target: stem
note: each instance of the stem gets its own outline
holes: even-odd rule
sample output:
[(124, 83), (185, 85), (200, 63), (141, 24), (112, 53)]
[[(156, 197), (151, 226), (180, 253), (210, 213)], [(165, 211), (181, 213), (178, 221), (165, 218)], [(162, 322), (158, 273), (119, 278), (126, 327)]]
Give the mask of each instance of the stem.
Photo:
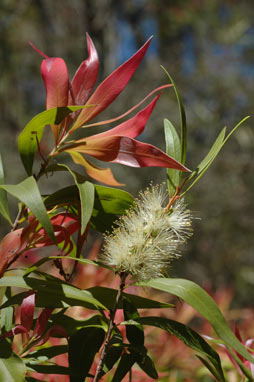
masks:
[(111, 336), (114, 327), (114, 323), (115, 315), (116, 313), (122, 298), (123, 290), (125, 286), (126, 276), (127, 278), (127, 273), (121, 273), (120, 275), (121, 281), (119, 289), (116, 298), (114, 306), (110, 313), (110, 318), (109, 325), (104, 344), (101, 354), (100, 360), (96, 370), (96, 373), (93, 382), (98, 382), (101, 376), (103, 367), (104, 365)]
[(20, 220), (22, 215), (24, 211), (25, 206), (23, 203), (15, 219), (15, 221), (12, 227), (11, 231), (17, 230), (16, 229), (19, 223), (19, 219)]

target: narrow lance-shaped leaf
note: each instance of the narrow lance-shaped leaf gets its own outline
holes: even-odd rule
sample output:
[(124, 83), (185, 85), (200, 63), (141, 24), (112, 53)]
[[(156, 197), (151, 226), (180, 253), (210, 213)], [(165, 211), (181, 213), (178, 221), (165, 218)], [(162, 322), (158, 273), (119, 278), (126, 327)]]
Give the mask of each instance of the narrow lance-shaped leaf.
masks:
[(41, 224), (48, 234), (55, 243), (55, 238), (52, 226), (46, 210), (45, 206), (43, 202), (35, 179), (31, 176), (20, 183), (16, 185), (2, 185), (1, 187), (16, 198), (25, 204), (31, 211)]
[(127, 373), (130, 372), (130, 371), (132, 367), (135, 363), (137, 359), (137, 355), (132, 353), (128, 354), (126, 353), (125, 352), (121, 358), (115, 373), (113, 377), (112, 382), (121, 382)]
[[(11, 219), (9, 214), (9, 210), (7, 196), (6, 191), (0, 188), (0, 212), (5, 219), (11, 224), (12, 224)], [(4, 184), (5, 183), (4, 176), (4, 170), (3, 168), (1, 154), (0, 155), (0, 185)]]
[[(31, 363), (26, 363), (26, 365), (29, 371), (35, 371), (35, 372), (47, 375), (56, 375), (54, 374), (61, 375), (69, 375), (69, 367), (62, 366), (54, 364), (54, 362), (52, 365), (52, 360), (50, 363), (40, 364), (35, 364), (33, 359)], [(34, 379), (32, 378), (33, 379), (28, 379), (28, 381), (26, 382), (41, 382), (41, 380)]]
[[(82, 290), (78, 288), (65, 283), (61, 280), (56, 278), (51, 277), (50, 280), (45, 280), (28, 277), (16, 276), (7, 276), (0, 279), (0, 287), (3, 286), (17, 287), (37, 291), (36, 297), (38, 300), (37, 306), (50, 307), (58, 307), (73, 305), (90, 307), (88, 308), (93, 309), (97, 309), (101, 308), (107, 310), (106, 306), (100, 302), (97, 298), (93, 296), (92, 292), (86, 290)], [(43, 305), (39, 304), (43, 301)]]
[(211, 363), (213, 367), (212, 369), (220, 381), (225, 381), (221, 365), (220, 359), (216, 351), (197, 333), (189, 327), (179, 322), (162, 317), (153, 317), (141, 317), (134, 320), (141, 324), (146, 325), (157, 327), (162, 329), (177, 337), (179, 339), (185, 344), (189, 347), (202, 355), (207, 357)]
[[(97, 211), (99, 209), (109, 214), (115, 214), (119, 215), (124, 214), (126, 210), (130, 208), (134, 200), (133, 196), (126, 191), (119, 189), (95, 184), (95, 200), (94, 207)], [(72, 185), (57, 191), (52, 194), (47, 196), (44, 200), (44, 202), (47, 208), (51, 208), (57, 204), (75, 204), (79, 202), (79, 198), (78, 189), (76, 185)]]
[(4, 273), (10, 262), (14, 259), (15, 259), (18, 254), (23, 243), (22, 236), (23, 229), (22, 228), (14, 231), (9, 232), (8, 234), (4, 236), (0, 243), (0, 278), (2, 277)]
[(104, 339), (105, 333), (103, 329), (98, 327), (91, 327), (87, 328), (83, 328), (76, 332), (69, 340), (69, 349), (68, 353), (69, 357), (70, 377), (70, 382), (83, 382), (85, 378), (86, 378), (94, 360), (95, 355), (99, 350), (102, 344)]
[(228, 326), (222, 314), (214, 300), (200, 287), (192, 281), (181, 279), (157, 278), (159, 279), (154, 279), (147, 282), (140, 282), (135, 285), (150, 287), (173, 294), (182, 299), (195, 309), (204, 317), (208, 320), (219, 337), (224, 341), (226, 345), (233, 348), (244, 357), (251, 362), (254, 362), (254, 360), (243, 345), (241, 343), (235, 336)]
[(28, 330), (23, 326), (21, 325), (17, 325), (9, 331), (5, 333), (1, 336), (0, 335), (0, 339), (3, 338), (9, 338), (13, 337), (18, 334), (28, 334)]
[[(111, 288), (101, 287), (97, 286), (99, 287), (93, 287), (88, 289), (87, 291), (91, 292), (93, 296), (97, 299), (105, 306), (109, 309), (113, 309), (115, 301), (117, 294), (117, 290)], [(127, 293), (123, 293), (123, 296), (128, 298), (130, 301), (137, 309), (142, 308), (146, 309), (155, 308), (155, 309), (162, 308), (171, 308), (172, 304), (163, 303), (149, 299), (139, 296)], [(118, 308), (122, 307), (121, 301)]]
[(43, 309), (36, 321), (35, 327), (33, 333), (34, 336), (37, 336), (36, 335), (40, 336), (45, 332), (48, 322), (49, 319), (53, 311), (53, 309), (51, 308), (46, 308), (44, 309)]
[[(136, 361), (140, 368), (150, 377), (154, 379), (156, 379), (158, 378), (158, 374), (153, 361), (147, 354), (141, 354), (140, 357)], [(147, 350), (145, 349), (144, 349), (145, 351)]]
[(32, 170), (34, 159), (35, 154), (38, 149), (38, 144), (42, 137), (44, 130), (45, 126), (49, 124), (60, 124), (67, 115), (74, 111), (79, 110), (85, 107), (89, 107), (87, 106), (73, 106), (55, 107), (51, 109), (47, 110), (36, 115), (26, 126), (20, 134), (18, 138), (18, 147), (22, 162), (28, 175), (32, 175)]
[(173, 86), (172, 84), (167, 84), (158, 87), (154, 89), (150, 92), (140, 101), (125, 112), (117, 116), (106, 120), (89, 123), (86, 124), (81, 127), (83, 128), (87, 128), (97, 126), (101, 126), (116, 122), (123, 119), (125, 117), (136, 110), (137, 109), (146, 101), (153, 95), (167, 88), (169, 88)]
[[(143, 347), (144, 345), (144, 333), (142, 325), (127, 325), (126, 328), (126, 335), (128, 340), (131, 344), (135, 346), (139, 346)], [(123, 303), (124, 317), (126, 321), (129, 320), (134, 320), (134, 321), (139, 318), (139, 314), (138, 311), (135, 306), (129, 299), (124, 296), (123, 299)]]
[(200, 163), (190, 176), (189, 180), (190, 182), (193, 178), (194, 179), (190, 186), (184, 191), (184, 194), (190, 190), (194, 185), (204, 174), (211, 165), (217, 156), (224, 145), (237, 128), (241, 126), (249, 117), (250, 116), (248, 116), (244, 118), (231, 130), (229, 134), (225, 137), (226, 132), (226, 128), (223, 128), (222, 130), (215, 141), (210, 150), (203, 160)]
[(172, 168), (188, 172), (189, 170), (184, 166), (172, 158), (156, 147), (152, 145), (137, 141), (131, 138), (123, 136), (111, 136), (98, 139), (87, 140), (83, 139), (79, 140), (67, 147), (60, 150), (60, 152), (67, 150), (75, 151), (92, 156), (103, 161), (123, 164), (132, 167), (161, 167)]
[[(14, 315), (14, 308), (11, 306), (9, 306), (1, 310), (0, 315), (0, 322), (1, 332), (4, 333), (9, 331), (13, 327)], [(1, 300), (1, 305), (5, 304), (7, 301), (7, 304), (12, 297), (11, 294), (11, 289), (2, 287), (0, 291), (0, 293), (3, 292), (3, 297)]]
[[(174, 127), (170, 121), (166, 119), (164, 121), (164, 127), (166, 146), (166, 152), (167, 154), (175, 159), (180, 162), (181, 160), (181, 145), (179, 137)], [(177, 187), (179, 186), (180, 178), (180, 174), (178, 170), (171, 169), (167, 169), (168, 190), (171, 197), (173, 196), (175, 192)]]
[(121, 356), (123, 348), (123, 339), (120, 332), (115, 329), (115, 332), (111, 338), (109, 342), (109, 345), (107, 353), (105, 359), (105, 361), (102, 374), (105, 374), (112, 369)]
[(23, 325), (27, 330), (28, 332), (31, 328), (33, 323), (34, 310), (35, 306), (35, 293), (33, 292), (28, 292), (27, 296), (23, 299), (21, 306), (21, 325)]
[(135, 116), (113, 128), (110, 129), (104, 132), (87, 137), (86, 140), (91, 140), (108, 136), (114, 136), (118, 135), (125, 136), (130, 138), (134, 138), (142, 133), (149, 118), (160, 96), (161, 95), (157, 95), (145, 108), (138, 112)]
[[(46, 109), (57, 107), (67, 106), (68, 102), (69, 84), (69, 79), (68, 70), (65, 63), (63, 59), (61, 58), (50, 57), (43, 60), (41, 66), (41, 72), (43, 80), (45, 85), (46, 91)], [(61, 125), (53, 124), (51, 127), (56, 143), (57, 141)]]
[(66, 345), (55, 345), (57, 346), (53, 346), (42, 348), (38, 350), (31, 352), (24, 356), (24, 358), (30, 358), (30, 357), (34, 359), (42, 359), (42, 357), (44, 357), (48, 359), (50, 359), (57, 356), (58, 355), (62, 354), (67, 353), (68, 349), (68, 346)]
[(222, 130), (212, 146), (210, 150), (206, 156), (200, 163), (190, 176), (189, 180), (190, 182), (193, 178), (194, 179), (190, 186), (184, 191), (184, 194), (188, 192), (194, 185), (203, 175), (207, 170), (213, 162), (214, 160), (217, 156), (223, 146), (224, 138), (225, 138), (226, 128), (222, 129)]
[(85, 110), (81, 112), (77, 120), (72, 128), (74, 130), (80, 127), (93, 118), (101, 112), (114, 101), (115, 98), (120, 94), (127, 84), (137, 69), (149, 46), (151, 41), (151, 37), (131, 58), (124, 63), (118, 68), (101, 83), (92, 95), (88, 100), (87, 103), (97, 105), (93, 109), (89, 111)]
[(94, 202), (94, 186), (91, 182), (87, 181), (85, 177), (81, 176), (77, 173), (71, 170), (68, 166), (64, 165), (59, 165), (61, 168), (61, 166), (67, 169), (74, 179), (79, 191), (81, 206), (81, 234), (83, 234), (90, 219), (92, 214)]
[(185, 111), (180, 95), (178, 91), (175, 83), (173, 79), (164, 67), (162, 67), (165, 73), (166, 73), (170, 80), (174, 88), (179, 108), (180, 115), (181, 121), (181, 163), (185, 164), (187, 151), (187, 131), (186, 116)]
[(77, 152), (70, 150), (65, 151), (69, 154), (75, 163), (80, 165), (84, 167), (86, 171), (87, 175), (96, 180), (105, 184), (113, 186), (122, 186), (124, 185), (120, 183), (115, 179), (113, 174), (110, 168), (101, 168), (97, 166), (96, 166), (83, 157), (79, 152)]
[(75, 100), (75, 104), (80, 105), (84, 105), (89, 97), (91, 93), (97, 79), (99, 67), (99, 62), (97, 52), (90, 36), (86, 32), (86, 38), (88, 53), (88, 58), (81, 63), (74, 76), (71, 85), (72, 87), (74, 98), (76, 98), (73, 101), (71, 95), (69, 95), (69, 100), (68, 104), (72, 104)]

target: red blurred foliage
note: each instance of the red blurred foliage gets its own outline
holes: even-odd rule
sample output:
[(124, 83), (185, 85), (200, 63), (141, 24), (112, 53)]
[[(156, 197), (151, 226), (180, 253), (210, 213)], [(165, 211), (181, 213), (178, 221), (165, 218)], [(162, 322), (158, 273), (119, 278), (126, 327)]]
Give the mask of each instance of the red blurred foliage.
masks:
[[(204, 381), (204, 375), (207, 377), (206, 381), (213, 381), (213, 379), (195, 356), (194, 352), (175, 337), (162, 330), (157, 328), (145, 327), (145, 344), (154, 362), (159, 373), (159, 377), (168, 382), (193, 382)], [(184, 302), (163, 293), (149, 290), (149, 298), (159, 301), (174, 303), (175, 307), (171, 309), (140, 309), (140, 316), (146, 316), (155, 315), (169, 318), (190, 326), (200, 334), (212, 337), (215, 336), (209, 323), (202, 318), (193, 308)], [(210, 293), (222, 311), (225, 317), (232, 327), (237, 320), (238, 329), (241, 335), (245, 339), (254, 337), (253, 316), (253, 311), (250, 309), (230, 309), (230, 305), (234, 297), (234, 290), (227, 288), (220, 288), (214, 293)], [(86, 265), (78, 264), (73, 284), (82, 289), (98, 286), (111, 287), (117, 289), (119, 285), (119, 278), (112, 272), (104, 268), (99, 268), (92, 265)], [(226, 371), (226, 376), (228, 381), (239, 381), (241, 377), (238, 370), (229, 359), (224, 349), (217, 346), (216, 349), (219, 353)], [(93, 313), (80, 307), (68, 308), (67, 315), (82, 319), (88, 317)], [(33, 373), (33, 376), (43, 381), (54, 382), (68, 382), (68, 377), (56, 375), (45, 376), (41, 374)], [(134, 366), (132, 374), (132, 381), (138, 382), (151, 380), (138, 367)], [(100, 241), (96, 241), (88, 257), (95, 260), (101, 245)], [(55, 357), (54, 361), (59, 365), (68, 366), (68, 359), (67, 354)], [(147, 298), (148, 291), (136, 288), (131, 286), (125, 290), (129, 293), (141, 294)], [(50, 338), (49, 343), (53, 345), (63, 343), (64, 340), (54, 338)], [(123, 321), (123, 315), (120, 309), (116, 316), (116, 323)], [(98, 355), (90, 371), (91, 375), (95, 373), (98, 360)], [(124, 326), (119, 326), (125, 342), (127, 341)], [(129, 381), (129, 375), (123, 379), (123, 382)]]

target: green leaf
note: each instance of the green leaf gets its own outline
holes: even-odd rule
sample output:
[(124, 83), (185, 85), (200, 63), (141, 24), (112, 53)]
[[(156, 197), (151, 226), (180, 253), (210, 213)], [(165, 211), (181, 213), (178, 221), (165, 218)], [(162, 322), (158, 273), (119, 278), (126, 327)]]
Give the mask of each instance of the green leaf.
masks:
[[(90, 291), (95, 298), (97, 299), (105, 306), (109, 309), (113, 309), (117, 293), (117, 290), (110, 288), (103, 287), (97, 286), (98, 287), (93, 287), (86, 290)], [(170, 308), (173, 306), (172, 304), (164, 303), (145, 298), (139, 296), (126, 293), (123, 293), (123, 296), (127, 297), (136, 308), (142, 308), (146, 309), (155, 308), (155, 309), (162, 308)], [(120, 303), (119, 307), (122, 308), (122, 304)]]
[(206, 156), (200, 163), (190, 176), (189, 181), (195, 178), (191, 185), (185, 190), (183, 194), (184, 194), (190, 190), (194, 185), (203, 175), (207, 170), (215, 159), (223, 146), (224, 138), (225, 138), (226, 128), (223, 128), (219, 135), (212, 146), (209, 152)]
[[(95, 192), (94, 209), (102, 211), (109, 214), (120, 215), (125, 214), (128, 209), (132, 206), (134, 199), (131, 194), (123, 190), (108, 187), (95, 184)], [(46, 196), (44, 201), (46, 206), (50, 208), (58, 204), (68, 204), (75, 203), (79, 201), (79, 196), (78, 189), (76, 185), (72, 185), (61, 189), (50, 195)]]
[[(166, 145), (166, 153), (170, 156), (171, 156), (178, 161), (181, 161), (181, 145), (179, 137), (174, 127), (170, 121), (166, 119), (164, 119), (164, 129)], [(171, 197), (173, 196), (180, 182), (180, 171), (168, 168), (167, 171), (167, 180), (169, 193)]]
[(29, 277), (25, 277), (14, 275), (10, 276), (6, 276), (0, 279), (0, 286), (10, 286), (33, 290), (37, 292), (37, 305), (44, 307), (51, 307), (58, 308), (56, 307), (79, 306), (83, 306), (87, 307), (91, 309), (100, 309), (98, 308), (107, 309), (104, 305), (92, 295), (92, 293), (86, 290), (82, 290), (66, 283), (57, 278), (49, 280), (45, 280)]
[(254, 360), (240, 341), (235, 336), (228, 326), (222, 314), (214, 300), (199, 286), (193, 282), (185, 279), (180, 279), (158, 278), (159, 279), (154, 279), (147, 282), (140, 282), (135, 285), (150, 287), (173, 294), (182, 299), (195, 309), (204, 317), (208, 320), (219, 337), (229, 346), (233, 348), (241, 355), (251, 362), (254, 362)]
[[(219, 377), (216, 371), (210, 363), (205, 359), (198, 355), (196, 355), (197, 357), (203, 364), (212, 374), (216, 379), (216, 381), (221, 381), (220, 376)], [(225, 379), (221, 380), (224, 381), (225, 381)]]
[(158, 378), (158, 374), (153, 361), (152, 360), (147, 354), (145, 354), (141, 356), (141, 359), (139, 359), (136, 361), (140, 368), (150, 377), (154, 379), (156, 379)]
[[(100, 232), (111, 231), (114, 223), (117, 220), (118, 216), (126, 213), (133, 203), (134, 199), (128, 192), (122, 190), (99, 185), (94, 185), (95, 189), (94, 201), (94, 205), (91, 218), (91, 227)], [(58, 204), (61, 205), (78, 205), (80, 200), (77, 186), (70, 186), (56, 192), (53, 194), (45, 197), (44, 201), (47, 208), (51, 208)], [(64, 171), (68, 169), (60, 165), (53, 165), (52, 170)], [(83, 177), (80, 174), (79, 177)]]
[(76, 179), (76, 183), (79, 190), (80, 197), (81, 203), (81, 234), (83, 234), (91, 218), (94, 202), (94, 185), (91, 183), (87, 181), (83, 182), (79, 180), (77, 176)]
[(107, 330), (108, 326), (105, 318), (101, 315), (97, 314), (84, 320), (77, 320), (74, 318), (67, 315), (65, 315), (62, 311), (60, 312), (52, 315), (50, 318), (49, 323), (50, 321), (50, 326), (59, 325), (63, 327), (64, 327), (67, 332), (68, 336), (72, 336), (74, 334), (80, 329), (84, 327), (97, 327), (101, 328), (105, 331)]
[(123, 345), (122, 336), (121, 334), (118, 330), (117, 332), (113, 334), (112, 338), (110, 340), (109, 345), (105, 359), (105, 362), (103, 368), (103, 375), (105, 374), (112, 369), (115, 364), (119, 359), (122, 353)]
[(248, 382), (254, 382), (254, 377), (251, 370), (246, 366), (234, 352), (230, 349), (228, 349), (229, 352), (231, 356), (235, 361), (238, 365), (244, 375), (248, 378)]
[[(20, 293), (13, 294), (15, 295), (9, 297), (3, 301), (2, 300), (2, 305), (0, 306), (1, 312), (1, 319), (2, 317), (2, 311), (9, 307), (16, 305), (21, 305), (21, 304), (23, 300), (27, 295), (27, 291)], [(10, 329), (9, 330), (14, 326), (12, 325)], [(6, 331), (8, 331), (7, 329)]]
[(134, 199), (128, 192), (121, 190), (104, 186), (95, 185), (95, 201), (94, 208), (91, 220), (91, 227), (98, 231), (103, 233), (112, 231), (114, 224), (119, 217), (116, 215), (121, 215), (126, 213), (133, 203)]
[(40, 382), (42, 381), (35, 378), (28, 376), (26, 376), (25, 381), (26, 382)]
[[(144, 345), (144, 333), (142, 325), (127, 325), (126, 328), (126, 335), (129, 342), (133, 345), (139, 347)], [(135, 320), (139, 318), (139, 314), (134, 304), (125, 296), (123, 298), (123, 304), (124, 316), (125, 320)]]
[(28, 207), (38, 220), (46, 231), (52, 240), (55, 242), (55, 238), (53, 229), (44, 204), (41, 197), (37, 184), (33, 176), (31, 176), (20, 183), (16, 185), (1, 185), (1, 189), (2, 188), (9, 193), (22, 202)]
[(61, 366), (54, 364), (43, 364), (31, 363), (27, 363), (26, 365), (28, 370), (35, 371), (39, 373), (47, 374), (50, 375), (54, 374), (65, 375), (69, 375), (70, 373), (70, 371), (68, 367)]
[(187, 150), (187, 131), (186, 116), (184, 107), (179, 93), (176, 87), (176, 85), (173, 79), (164, 67), (162, 65), (162, 68), (166, 74), (169, 78), (173, 86), (176, 96), (179, 108), (180, 115), (181, 121), (181, 163), (185, 165)]
[(67, 259), (79, 262), (83, 264), (87, 264), (92, 265), (99, 267), (99, 266), (102, 267), (109, 269), (109, 267), (96, 261), (84, 258), (77, 258), (70, 256), (49, 256), (41, 259), (34, 264), (30, 267), (26, 269), (25, 274), (26, 275), (27, 275), (38, 270), (39, 267), (49, 261), (51, 261), (57, 259)]
[(83, 176), (74, 171), (73, 171), (67, 166), (62, 164), (58, 164), (58, 167), (62, 167), (68, 170), (69, 172), (73, 177), (77, 187), (79, 191), (80, 200), (81, 204), (81, 234), (83, 234), (89, 221), (90, 221), (93, 210), (94, 200), (94, 186), (91, 182), (87, 181), (86, 177)]
[(207, 169), (208, 167), (212, 162), (215, 158), (219, 152), (223, 145), (224, 140), (226, 131), (226, 128), (223, 128), (211, 148), (209, 152), (206, 156), (200, 163), (195, 171), (196, 175), (200, 175), (203, 171)]
[(112, 232), (113, 229), (118, 218), (118, 216), (116, 215), (111, 214), (107, 214), (102, 211), (93, 209), (93, 213), (91, 218), (91, 222), (90, 226), (95, 230), (102, 233), (108, 233)]
[(61, 189), (57, 191), (50, 195), (47, 195), (44, 199), (44, 203), (47, 209), (48, 207), (49, 209), (58, 205), (73, 204), (77, 205), (80, 202), (79, 193), (78, 187), (76, 185), (72, 185)]
[[(14, 313), (13, 307), (9, 306), (4, 309), (1, 310), (0, 315), (1, 319), (0, 324), (2, 334), (3, 333), (7, 332), (12, 329), (13, 325), (14, 316), (13, 312)], [(4, 295), (1, 303), (3, 304), (6, 302), (8, 302), (11, 297), (10, 288), (6, 288), (6, 292), (5, 295)]]
[(24, 357), (28, 358), (32, 358), (42, 361), (48, 360), (54, 357), (68, 352), (68, 346), (66, 345), (58, 345), (56, 346), (51, 346), (42, 348), (33, 352), (31, 352), (27, 355)]
[(95, 185), (95, 201), (94, 208), (108, 214), (112, 214), (119, 215), (125, 214), (128, 209), (130, 208), (133, 203), (134, 199), (131, 194), (123, 190), (118, 189), (99, 185)]
[(124, 353), (119, 363), (115, 373), (113, 377), (112, 382), (122, 382), (123, 379), (128, 372), (129, 372), (136, 361), (137, 358), (136, 354), (132, 353), (128, 354)]
[(88, 328), (83, 328), (70, 337), (69, 342), (69, 364), (71, 376), (70, 378), (70, 382), (83, 382), (85, 378), (86, 378), (94, 360), (95, 355), (99, 350), (104, 340), (105, 334), (104, 330), (100, 328), (96, 327), (90, 327)]
[(221, 366), (220, 358), (215, 350), (197, 333), (193, 330), (187, 326), (181, 323), (162, 317), (143, 317), (136, 319), (137, 322), (146, 325), (158, 327), (166, 331), (175, 336), (179, 339), (185, 344), (189, 347), (202, 355), (207, 357), (213, 366), (212, 371), (215, 367), (216, 373), (216, 377), (219, 377), (219, 381), (225, 382), (225, 380)]
[(224, 145), (237, 128), (241, 126), (243, 122), (244, 122), (250, 117), (248, 116), (244, 118), (231, 130), (229, 134), (225, 137), (226, 132), (226, 128), (223, 128), (206, 156), (200, 163), (194, 171), (193, 171), (188, 180), (188, 182), (194, 178), (194, 180), (188, 188), (184, 191), (183, 195), (191, 189), (194, 185), (203, 175), (211, 165), (217, 156)]
[(32, 175), (32, 170), (34, 159), (35, 154), (38, 149), (38, 145), (43, 135), (44, 129), (46, 125), (51, 124), (60, 124), (65, 117), (72, 112), (89, 106), (69, 106), (67, 107), (57, 107), (49, 109), (38, 114), (29, 122), (20, 134), (18, 138), (18, 147), (22, 162), (26, 171), (28, 175)]
[(21, 382), (25, 380), (26, 368), (26, 367), (21, 358), (20, 358), (14, 353), (12, 351), (10, 344), (4, 339), (0, 339), (0, 381), (7, 382)]
[[(5, 219), (12, 225), (12, 222), (9, 213), (9, 209), (8, 205), (7, 194), (5, 190), (0, 188), (0, 212)], [(1, 154), (0, 155), (0, 185), (2, 185), (5, 183), (4, 176), (4, 171), (2, 163)]]

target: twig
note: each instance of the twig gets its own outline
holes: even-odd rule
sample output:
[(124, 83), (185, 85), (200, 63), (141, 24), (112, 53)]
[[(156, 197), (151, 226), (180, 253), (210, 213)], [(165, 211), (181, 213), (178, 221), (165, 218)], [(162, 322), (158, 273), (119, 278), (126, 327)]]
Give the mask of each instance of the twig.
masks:
[(19, 223), (19, 219), (20, 220), (22, 215), (24, 211), (25, 206), (23, 203), (16, 217), (11, 230), (12, 231), (16, 230), (17, 227)]
[(96, 370), (96, 373), (93, 382), (98, 382), (101, 377), (106, 356), (109, 345), (112, 332), (114, 327), (114, 323), (115, 315), (121, 301), (124, 287), (125, 287), (125, 283), (127, 275), (126, 273), (121, 273), (120, 275), (121, 281), (119, 289), (116, 298), (114, 306), (110, 313), (110, 318), (108, 330), (104, 344), (101, 354), (100, 360)]

